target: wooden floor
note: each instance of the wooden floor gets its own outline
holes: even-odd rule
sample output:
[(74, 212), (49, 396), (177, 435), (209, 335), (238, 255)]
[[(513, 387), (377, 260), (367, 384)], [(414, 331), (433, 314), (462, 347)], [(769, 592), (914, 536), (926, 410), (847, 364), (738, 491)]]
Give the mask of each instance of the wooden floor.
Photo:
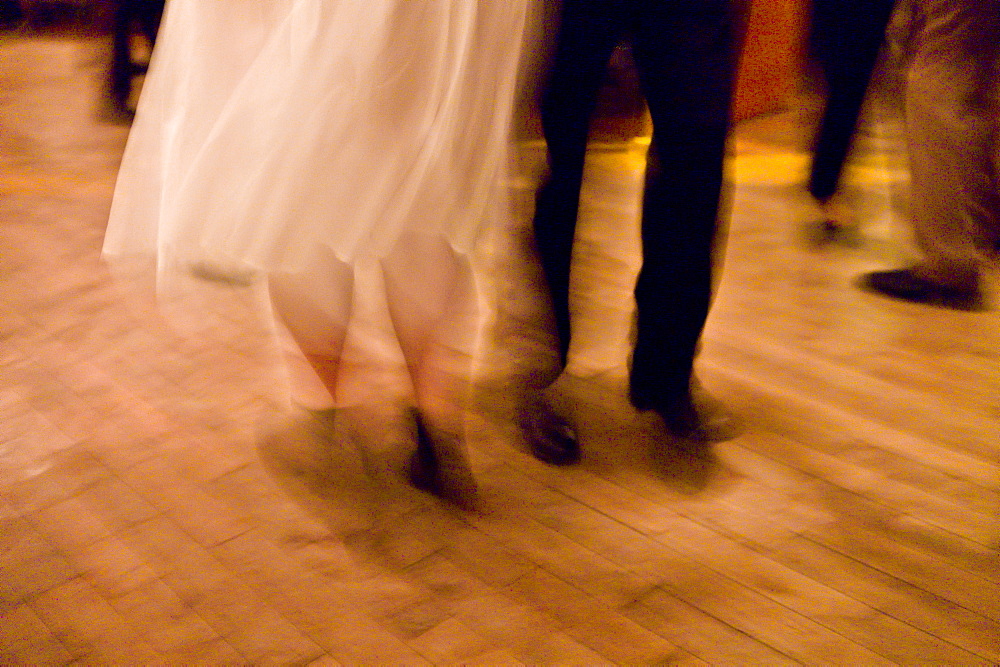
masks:
[[(0, 664), (838, 664), (1000, 664), (1000, 318), (897, 303), (858, 291), (851, 282), (861, 270), (895, 266), (910, 254), (905, 217), (906, 178), (894, 116), (868, 129), (850, 177), (851, 191), (864, 221), (860, 243), (817, 248), (804, 241), (803, 226), (814, 214), (803, 195), (807, 110), (747, 121), (734, 132), (732, 221), (724, 269), (698, 366), (702, 383), (740, 417), (742, 434), (701, 458), (676, 454), (655, 422), (632, 411), (623, 396), (632, 284), (638, 263), (635, 218), (644, 142), (598, 144), (592, 152), (574, 285), (579, 336), (557, 397), (580, 430), (585, 460), (569, 469), (550, 468), (529, 457), (511, 424), (518, 392), (546, 359), (535, 271), (520, 255), (530, 192), (543, 155), (538, 144), (522, 144), (521, 214), (483, 253), (498, 266), (482, 277), (490, 316), (470, 423), (473, 465), (486, 497), (481, 516), (456, 512), (403, 484), (399, 474), (411, 440), (395, 409), (400, 375), (365, 334), (351, 342), (353, 359), (372, 368), (358, 395), (381, 396), (340, 412), (334, 425), (297, 422), (285, 403), (282, 364), (255, 286), (206, 282), (181, 301), (156, 303), (148, 284), (114, 276), (98, 255), (126, 128), (101, 121), (99, 87), (106, 45), (89, 38), (0, 36)], [(267, 426), (285, 418), (291, 431)]]

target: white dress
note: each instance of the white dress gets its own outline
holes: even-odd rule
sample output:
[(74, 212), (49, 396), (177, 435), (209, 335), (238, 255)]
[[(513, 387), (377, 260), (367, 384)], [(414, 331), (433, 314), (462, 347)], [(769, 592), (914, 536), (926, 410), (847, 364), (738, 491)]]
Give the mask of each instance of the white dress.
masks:
[(346, 261), (387, 253), (407, 230), (442, 235), (458, 250), (469, 250), (483, 225), (503, 207), (499, 187), (505, 164), (528, 0), (169, 0), (119, 174), (104, 245), (106, 255), (154, 254), (161, 266), (210, 262), (267, 271), (296, 271), (322, 246)]

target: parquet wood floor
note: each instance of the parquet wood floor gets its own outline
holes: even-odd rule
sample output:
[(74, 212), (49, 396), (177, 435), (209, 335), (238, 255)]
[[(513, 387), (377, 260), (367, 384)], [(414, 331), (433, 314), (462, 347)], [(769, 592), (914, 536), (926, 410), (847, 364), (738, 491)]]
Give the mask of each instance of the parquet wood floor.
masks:
[(114, 275), (98, 254), (126, 128), (101, 121), (99, 92), (105, 45), (94, 38), (2, 35), (0, 44), (0, 664), (530, 664), (1000, 664), (1000, 320), (995, 312), (961, 313), (893, 302), (860, 292), (851, 283), (860, 271), (900, 263), (911, 251), (905, 224), (906, 175), (893, 114), (866, 131), (850, 176), (852, 195), (863, 220), (861, 240), (853, 246), (811, 247), (801, 233), (812, 212), (802, 194), (809, 109), (746, 121), (735, 129), (731, 162), (732, 216), (722, 276), (699, 363), (701, 382), (740, 417), (742, 433), (701, 458), (675, 454), (653, 421), (629, 409), (624, 392), (633, 278), (638, 265), (636, 217), (644, 142), (598, 142), (591, 151), (574, 285), (579, 336), (556, 396), (580, 431), (585, 460), (567, 469), (548, 467), (528, 456), (512, 425), (519, 390), (548, 359), (536, 271), (523, 257), (529, 196), (544, 154), (535, 142), (521, 145), (517, 217), (486, 244), (482, 257), (487, 324), (470, 424), (473, 465), (484, 491), (486, 510), (478, 516), (456, 512), (403, 484), (400, 472), (412, 438), (394, 409), (402, 392), (397, 358), (378, 340), (378, 309), (367, 309), (349, 350), (362, 378), (355, 403), (330, 423), (298, 422), (286, 404), (280, 352), (253, 285), (201, 281), (180, 300), (156, 302), (151, 285)]

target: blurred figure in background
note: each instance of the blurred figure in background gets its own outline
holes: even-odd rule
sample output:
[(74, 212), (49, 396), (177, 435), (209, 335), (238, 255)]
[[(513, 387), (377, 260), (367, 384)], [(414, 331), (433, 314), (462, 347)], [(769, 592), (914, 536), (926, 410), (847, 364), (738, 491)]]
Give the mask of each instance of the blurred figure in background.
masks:
[(881, 294), (911, 301), (973, 311), (984, 307), (980, 274), (986, 262), (996, 260), (1000, 244), (1000, 104), (998, 100), (1000, 64), (1000, 0), (910, 0), (911, 15), (905, 88), (906, 131), (911, 173), (911, 214), (917, 242), (924, 258), (912, 267), (870, 273), (862, 278), (862, 286)]
[(809, 43), (826, 85), (826, 97), (823, 115), (814, 141), (813, 158), (807, 190), (819, 205), (823, 216), (817, 236), (820, 242), (852, 237), (856, 232), (857, 220), (845, 202), (839, 186), (842, 172), (856, 131), (873, 71), (876, 66), (896, 0), (812, 0)]
[[(570, 347), (571, 329), (569, 302), (570, 267), (591, 115), (611, 52), (627, 34), (632, 38), (632, 51), (653, 124), (653, 140), (648, 153), (641, 228), (643, 263), (635, 290), (638, 314), (637, 337), (631, 361), (630, 392), (632, 403), (639, 409), (657, 411), (675, 437), (702, 442), (714, 436), (709, 418), (693, 402), (692, 364), (711, 301), (713, 264), (735, 64), (735, 13), (728, 0), (564, 0), (552, 68), (542, 103), (542, 123), (549, 156), (549, 176), (538, 193), (534, 224), (536, 243), (552, 299), (563, 367)], [(570, 427), (540, 398), (526, 416), (529, 439), (536, 457), (557, 464), (571, 463), (579, 456), (578, 444)]]
[(15, 0), (0, 0), (0, 28), (5, 28), (14, 25), (24, 18), (19, 2)]
[(113, 111), (125, 117), (131, 116), (132, 110), (129, 103), (131, 95), (134, 74), (141, 70), (134, 62), (132, 46), (133, 31), (137, 26), (151, 49), (155, 43), (164, 6), (163, 0), (116, 0), (113, 5), (112, 16), (112, 56), (109, 71), (109, 93)]
[(475, 330), (476, 292), (467, 255), (487, 222), (507, 215), (500, 180), (505, 165), (527, 0), (337, 0), (277, 0), (265, 3), (170, 0), (121, 167), (105, 241), (106, 255), (153, 254), (162, 272), (207, 264), (266, 274), (274, 310), (334, 399), (341, 380), (341, 354), (351, 313), (355, 266), (366, 260), (379, 265), (387, 308), (411, 378), (416, 452), (410, 463), (414, 484), (467, 508), (475, 504), (476, 486), (466, 461), (463, 423)]

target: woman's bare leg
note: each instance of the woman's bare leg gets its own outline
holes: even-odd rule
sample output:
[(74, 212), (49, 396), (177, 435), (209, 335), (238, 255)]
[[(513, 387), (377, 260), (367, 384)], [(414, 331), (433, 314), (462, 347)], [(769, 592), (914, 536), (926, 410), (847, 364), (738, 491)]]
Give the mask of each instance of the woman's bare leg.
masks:
[[(257, 446), (262, 460), (288, 491), (319, 512), (330, 527), (345, 534), (369, 529), (373, 505), (370, 495), (370, 477), (364, 452), (342, 446), (338, 431), (339, 412), (336, 398), (347, 326), (351, 315), (354, 285), (353, 268), (326, 250), (300, 272), (268, 275), (268, 286), (274, 314), (292, 341), (284, 340), (285, 356), (292, 385), (293, 403), (304, 410), (293, 410), (266, 429)], [(311, 400), (302, 402), (303, 394)]]
[(476, 338), (477, 300), (472, 270), (467, 258), (459, 254), (442, 238), (411, 234), (405, 236), (394, 251), (382, 261), (388, 309), (412, 380), (417, 410), (418, 432), (425, 465), (433, 462), (435, 474), (431, 490), (467, 508), (475, 503), (476, 487), (466, 460), (464, 420), (470, 386), (473, 350)]
[[(331, 251), (324, 251), (303, 271), (295, 273), (277, 273), (269, 275), (268, 284), (271, 300), (275, 313), (331, 395), (334, 404), (343, 347), (352, 304), (353, 286), (353, 268), (336, 258)], [(290, 363), (296, 363), (296, 359), (290, 359)], [(294, 369), (290, 369), (294, 379)]]

